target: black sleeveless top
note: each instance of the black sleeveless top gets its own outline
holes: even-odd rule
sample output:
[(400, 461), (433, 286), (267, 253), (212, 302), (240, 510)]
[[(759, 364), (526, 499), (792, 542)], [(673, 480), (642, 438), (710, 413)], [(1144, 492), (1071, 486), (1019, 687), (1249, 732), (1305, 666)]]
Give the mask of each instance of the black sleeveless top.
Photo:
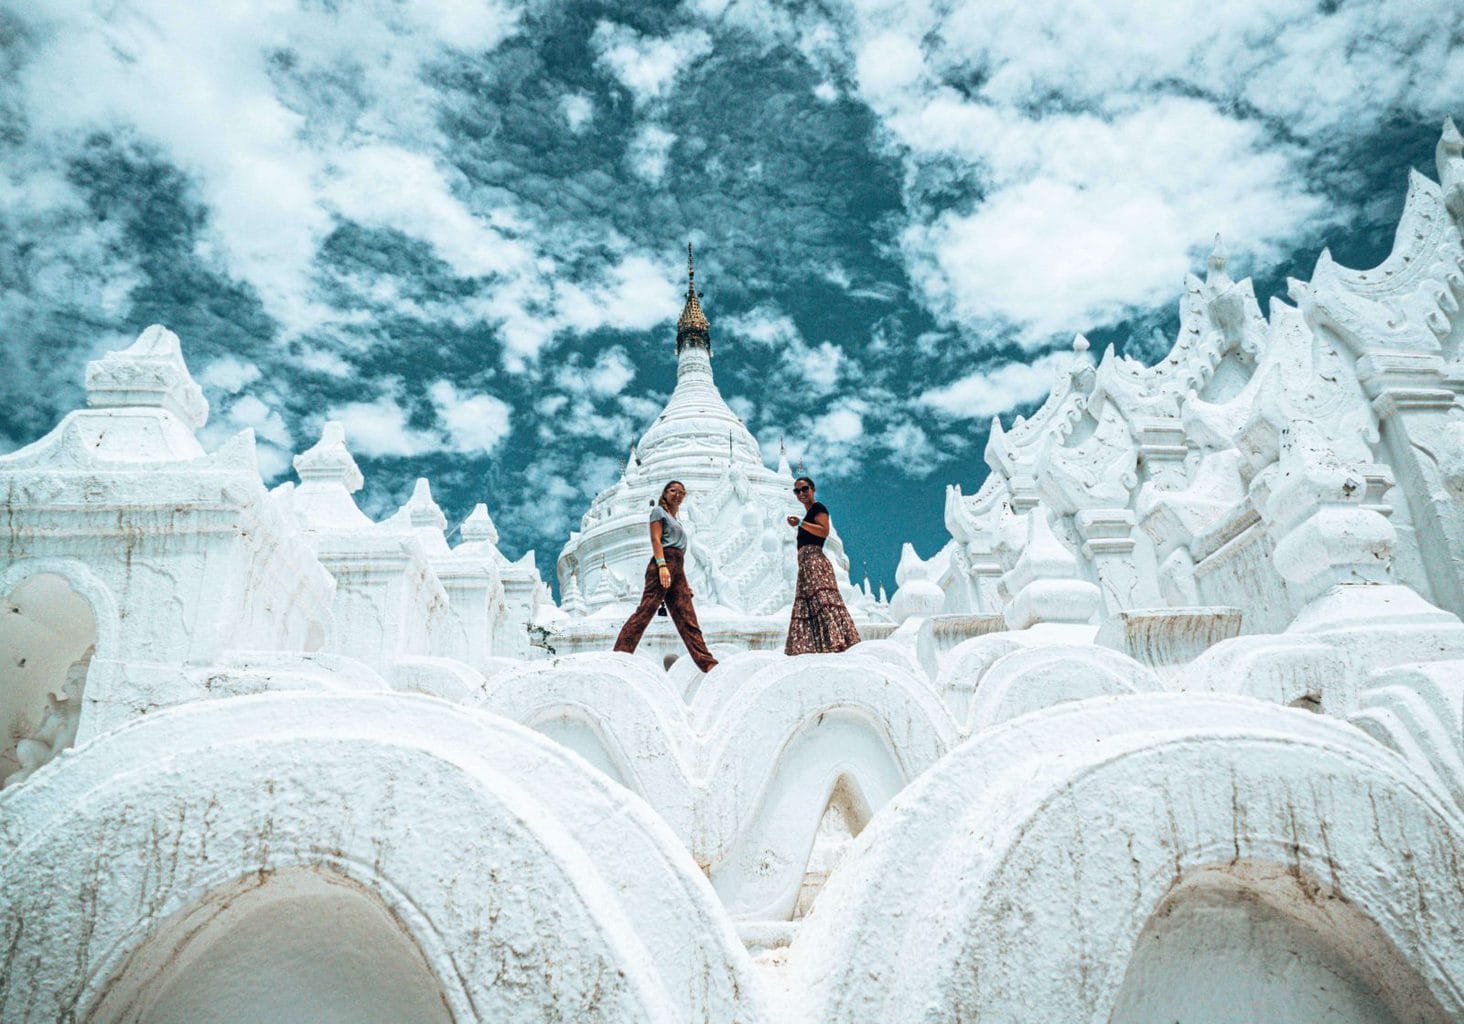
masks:
[[(823, 548), (826, 538), (814, 534), (808, 531), (800, 525), (797, 534), (797, 547), (801, 548), (810, 545)], [(821, 513), (828, 515), (828, 509), (820, 502), (815, 501), (808, 509), (803, 521), (807, 522), (813, 520)]]

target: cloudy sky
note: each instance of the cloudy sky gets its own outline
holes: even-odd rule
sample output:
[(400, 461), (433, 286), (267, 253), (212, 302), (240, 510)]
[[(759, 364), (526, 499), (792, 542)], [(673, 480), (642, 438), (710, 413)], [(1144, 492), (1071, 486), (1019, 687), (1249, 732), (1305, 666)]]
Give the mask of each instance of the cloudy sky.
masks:
[(989, 417), (1028, 409), (1044, 395), (1053, 357), (1079, 332), (1150, 359), (1166, 348), (1184, 273), (1200, 269), (1216, 232), (1225, 236), (1233, 276), (1253, 274), (1263, 298), (1308, 273), (1323, 243), (1346, 265), (1373, 265), (1387, 252), (1410, 166), (1429, 172), (1442, 116), (1464, 114), (1464, 23), (1455, 0), (1149, 0), (1048, 0), (594, 3), (439, 0), (0, 0), (0, 451), (34, 440), (79, 401), (83, 363), (159, 321), (175, 329), (212, 405), (207, 444), (252, 426), (270, 482), (288, 478), (290, 454), (310, 445), (326, 416), (342, 419), (368, 479), (362, 507), (382, 515), (424, 474), (454, 520), (486, 499), (511, 557), (535, 547), (545, 573), (591, 496), (610, 481), (670, 390), (686, 239), (696, 242), (720, 388), (775, 460), (780, 438), (819, 480), (855, 563), (890, 582), (902, 538), (929, 555), (941, 545), (944, 483), (978, 484)]

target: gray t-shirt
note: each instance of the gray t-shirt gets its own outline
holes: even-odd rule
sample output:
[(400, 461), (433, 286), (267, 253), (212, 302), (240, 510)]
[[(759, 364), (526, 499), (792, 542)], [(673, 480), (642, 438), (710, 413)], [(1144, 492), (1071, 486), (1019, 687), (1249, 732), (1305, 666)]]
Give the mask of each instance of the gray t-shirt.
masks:
[(662, 547), (686, 550), (686, 542), (685, 533), (680, 523), (660, 506), (656, 505), (650, 512), (649, 522), (661, 521), (663, 525), (662, 532)]

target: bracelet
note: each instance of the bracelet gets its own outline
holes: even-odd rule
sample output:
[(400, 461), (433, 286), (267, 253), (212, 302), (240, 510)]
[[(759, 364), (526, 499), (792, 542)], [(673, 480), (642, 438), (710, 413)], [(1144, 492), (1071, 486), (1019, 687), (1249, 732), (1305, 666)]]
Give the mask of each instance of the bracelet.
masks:
[(659, 567), (666, 567), (666, 561), (664, 557), (660, 557), (655, 559), (656, 563)]

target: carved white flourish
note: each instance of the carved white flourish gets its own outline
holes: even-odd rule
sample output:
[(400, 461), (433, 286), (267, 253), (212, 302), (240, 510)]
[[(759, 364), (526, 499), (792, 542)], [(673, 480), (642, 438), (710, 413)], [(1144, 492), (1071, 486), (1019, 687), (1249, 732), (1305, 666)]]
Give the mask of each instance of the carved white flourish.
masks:
[(1320, 256), (1310, 282), (1290, 281), (1290, 292), (1312, 324), (1335, 330), (1358, 355), (1374, 349), (1440, 354), (1442, 341), (1448, 338), (1459, 314), (1460, 297), (1464, 292), (1464, 243), (1446, 205), (1442, 187), (1414, 171), (1410, 173), (1409, 191), (1391, 253), (1378, 267), (1363, 271), (1350, 270), (1337, 264), (1326, 249)]
[[(1138, 483), (1136, 470), (1137, 452), (1126, 423), (1113, 403), (1103, 401), (1094, 416), (1091, 406), (1085, 408), (1078, 423), (1066, 424), (1050, 433), (1039, 460), (1039, 475), (1044, 494), (1061, 515), (1067, 516), (1082, 508), (1126, 508)], [(1081, 432), (1077, 429), (1084, 422), (1089, 428)]]

